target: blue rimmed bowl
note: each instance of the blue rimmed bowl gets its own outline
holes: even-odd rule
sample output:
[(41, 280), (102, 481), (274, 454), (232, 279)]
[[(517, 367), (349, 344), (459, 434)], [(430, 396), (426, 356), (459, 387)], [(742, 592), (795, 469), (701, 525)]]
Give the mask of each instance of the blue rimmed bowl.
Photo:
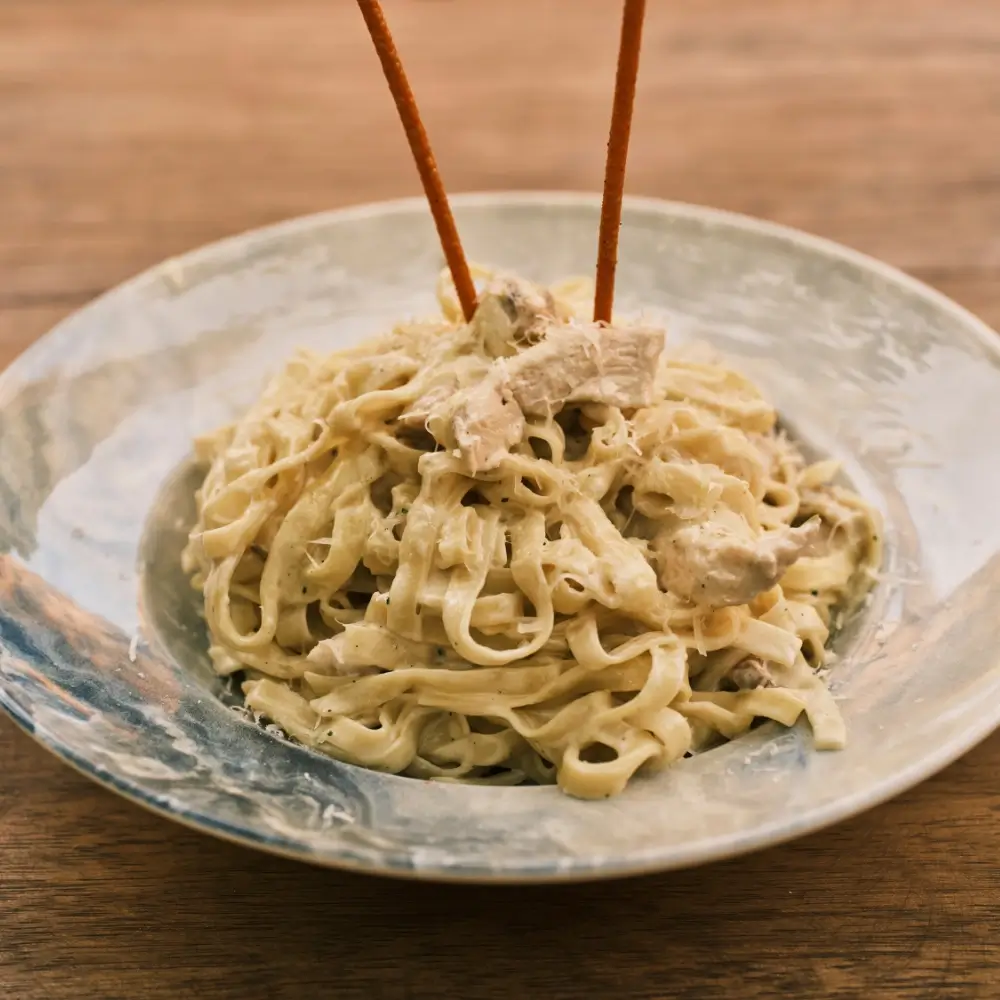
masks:
[[(211, 672), (194, 595), (178, 566), (198, 473), (189, 459), (191, 438), (240, 413), (294, 346), (333, 350), (435, 308), (434, 281), (443, 262), (423, 201), (384, 203), (300, 219), (227, 240), (169, 261), (110, 292), (62, 323), (0, 376), (0, 705), (41, 743), (92, 778), (157, 811), (207, 832), (320, 864), (426, 878), (490, 881), (574, 880), (674, 868), (738, 854), (812, 831), (883, 801), (946, 765), (1000, 724), (1000, 468), (994, 442), (1000, 430), (1000, 353), (995, 335), (957, 305), (892, 268), (828, 242), (764, 222), (698, 207), (633, 198), (625, 205), (617, 307), (666, 324), (672, 341), (709, 340), (760, 384), (807, 447), (840, 458), (855, 486), (882, 510), (887, 525), (885, 567), (870, 604), (838, 634), (831, 684), (847, 719), (850, 743), (842, 753), (813, 754), (807, 729), (769, 726), (632, 784), (617, 800), (576, 802), (549, 787), (487, 788), (422, 782), (358, 769), (282, 740), (234, 711), (235, 698)], [(592, 270), (600, 202), (590, 195), (504, 193), (456, 197), (456, 216), (470, 257), (546, 281)]]

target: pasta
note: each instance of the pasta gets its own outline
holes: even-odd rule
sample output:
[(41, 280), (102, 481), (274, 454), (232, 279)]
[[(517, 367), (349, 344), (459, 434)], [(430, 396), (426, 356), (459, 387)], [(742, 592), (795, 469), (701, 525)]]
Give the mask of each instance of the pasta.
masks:
[(845, 723), (818, 672), (835, 615), (863, 598), (882, 559), (876, 512), (836, 479), (835, 461), (808, 462), (777, 425), (775, 412), (749, 381), (717, 362), (667, 353), (662, 330), (635, 324), (590, 324), (577, 318), (589, 295), (581, 281), (546, 289), (516, 277), (475, 269), (480, 292), (475, 318), (465, 324), (447, 274), (439, 282), (440, 319), (403, 324), (385, 336), (327, 357), (298, 353), (242, 419), (196, 442), (197, 455), (208, 465), (183, 565), (202, 594), (215, 670), (241, 678), (246, 706), (303, 744), (354, 764), (417, 777), (487, 783), (555, 782), (571, 795), (595, 799), (620, 793), (637, 770), (663, 767), (690, 753), (739, 736), (761, 717), (791, 726), (804, 712), (819, 750), (842, 747)]

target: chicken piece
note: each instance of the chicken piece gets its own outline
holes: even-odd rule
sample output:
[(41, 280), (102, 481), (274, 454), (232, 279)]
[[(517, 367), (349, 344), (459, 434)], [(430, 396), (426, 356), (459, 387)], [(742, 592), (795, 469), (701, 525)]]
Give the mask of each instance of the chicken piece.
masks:
[(622, 408), (633, 408), (649, 405), (652, 401), (657, 362), (664, 345), (664, 331), (643, 327), (617, 328), (592, 324), (583, 326), (550, 324), (543, 341), (517, 355), (506, 363), (511, 394), (526, 415), (552, 415), (569, 402), (594, 402)]
[(441, 389), (414, 404), (401, 420), (422, 418), (423, 424), (443, 447), (458, 450), (470, 475), (496, 467), (510, 448), (522, 439), (525, 427), (524, 414), (549, 414), (561, 409), (566, 402), (597, 402), (620, 407), (639, 407), (650, 402), (656, 360), (663, 348), (664, 332), (643, 328), (618, 329), (594, 325), (585, 327), (563, 326), (548, 322), (544, 340), (513, 357), (495, 361), (488, 372), (472, 386), (447, 394)]
[(544, 335), (546, 325), (555, 318), (555, 303), (549, 291), (522, 279), (511, 277), (498, 277), (493, 280), (482, 293), (472, 324), (474, 334), (488, 356), (495, 358), (514, 356), (520, 348), (537, 343)]
[(494, 374), (476, 386), (460, 391), (448, 405), (450, 413), (450, 435), (454, 441), (447, 440), (448, 434), (442, 434), (438, 421), (432, 418), (428, 424), (433, 434), (447, 438), (441, 443), (448, 447), (456, 447), (469, 474), (496, 468), (512, 446), (522, 439), (525, 427), (523, 415), (519, 407), (511, 398), (502, 379)]
[(797, 559), (808, 552), (820, 535), (820, 521), (815, 518), (797, 528), (786, 528), (764, 533), (756, 538), (742, 535), (729, 526), (710, 520), (660, 534), (654, 541), (661, 585), (670, 593), (696, 603), (716, 607), (746, 604), (758, 594), (773, 587)]
[(755, 657), (746, 657), (732, 667), (719, 683), (719, 690), (723, 691), (738, 692), (773, 687), (774, 683), (772, 676), (763, 662)]
[(483, 379), (490, 371), (490, 363), (485, 359), (470, 355), (463, 355), (434, 371), (430, 384), (426, 385), (421, 393), (397, 418), (401, 425), (409, 429), (426, 429), (429, 418), (453, 397), (461, 385), (468, 385)]
[(398, 423), (410, 430), (424, 429), (431, 414), (454, 395), (457, 385), (453, 382), (449, 384), (440, 384), (433, 387), (414, 401), (398, 418)]

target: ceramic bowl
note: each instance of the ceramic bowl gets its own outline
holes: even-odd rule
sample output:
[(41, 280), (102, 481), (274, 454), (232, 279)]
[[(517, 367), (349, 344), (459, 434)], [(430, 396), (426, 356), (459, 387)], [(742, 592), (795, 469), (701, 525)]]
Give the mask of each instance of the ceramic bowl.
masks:
[[(198, 475), (189, 457), (192, 437), (240, 413), (294, 346), (335, 349), (435, 309), (434, 283), (443, 261), (425, 204), (413, 199), (298, 219), (227, 240), (165, 263), (105, 295), (61, 324), (0, 376), (0, 705), (41, 743), (94, 779), (175, 820), (250, 845), (326, 865), (438, 879), (529, 881), (595, 878), (679, 867), (738, 854), (818, 829), (888, 798), (949, 763), (1000, 722), (1000, 461), (1000, 355), (995, 335), (954, 303), (890, 267), (828, 242), (771, 224), (703, 208), (646, 200), (628, 200), (623, 222), (617, 309), (666, 324), (671, 341), (708, 340), (757, 381), (807, 448), (842, 459), (847, 475), (886, 517), (886, 560), (872, 600), (838, 635), (831, 684), (846, 716), (850, 745), (840, 753), (814, 753), (807, 728), (768, 725), (656, 775), (637, 779), (621, 797), (599, 803), (573, 800), (552, 787), (489, 788), (417, 781), (342, 764), (279, 738), (233, 711), (234, 698), (211, 673), (197, 599), (177, 565)], [(593, 271), (599, 203), (590, 195), (506, 193), (458, 197), (454, 207), (470, 258), (545, 281)]]

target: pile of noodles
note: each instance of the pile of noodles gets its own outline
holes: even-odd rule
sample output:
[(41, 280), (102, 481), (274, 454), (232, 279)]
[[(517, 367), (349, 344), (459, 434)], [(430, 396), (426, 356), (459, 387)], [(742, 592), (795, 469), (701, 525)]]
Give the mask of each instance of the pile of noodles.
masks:
[[(873, 510), (836, 479), (835, 462), (808, 463), (777, 427), (775, 413), (750, 382), (722, 365), (662, 355), (650, 373), (649, 404), (630, 408), (584, 399), (525, 416), (523, 430), (487, 468), (475, 468), (428, 419), (422, 426), (411, 418), (420, 399), (434, 399), (439, 410), (543, 339), (573, 326), (585, 289), (573, 282), (547, 290), (482, 274), (481, 307), (472, 323), (463, 322), (445, 278), (439, 288), (442, 319), (401, 325), (385, 336), (325, 357), (301, 352), (276, 376), (244, 417), (196, 444), (209, 469), (197, 497), (198, 518), (183, 560), (203, 598), (213, 663), (219, 675), (241, 674), (246, 705), (303, 744), (348, 762), (417, 777), (503, 783), (554, 782), (578, 797), (618, 794), (638, 768), (660, 768), (695, 750), (741, 735), (760, 717), (791, 725), (805, 712), (818, 749), (842, 747), (846, 734), (839, 710), (818, 675), (834, 614), (863, 597), (881, 557)], [(774, 579), (743, 597), (719, 597), (722, 551), (775, 550), (803, 531), (810, 536)], [(542, 326), (518, 329), (511, 288), (542, 302)]]

